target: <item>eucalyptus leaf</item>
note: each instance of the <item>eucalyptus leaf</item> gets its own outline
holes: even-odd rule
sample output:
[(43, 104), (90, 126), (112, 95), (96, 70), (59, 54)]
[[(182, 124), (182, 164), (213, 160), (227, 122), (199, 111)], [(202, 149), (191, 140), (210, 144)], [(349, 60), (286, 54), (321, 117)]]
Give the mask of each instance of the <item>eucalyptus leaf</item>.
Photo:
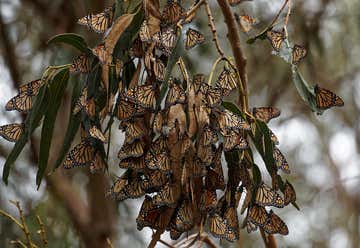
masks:
[(71, 46), (83, 53), (91, 53), (91, 50), (89, 49), (87, 44), (84, 38), (81, 36), (77, 34), (73, 33), (67, 33), (63, 34), (57, 35), (51, 38), (47, 43), (50, 45), (52, 44), (63, 43)]
[(38, 126), (48, 107), (48, 93), (47, 84), (43, 85), (38, 94), (34, 99), (35, 99), (32, 110), (29, 113), (25, 121), (25, 128), (24, 132), (20, 138), (15, 144), (15, 145), (10, 153), (7, 158), (4, 165), (2, 178), (5, 184), (9, 183), (8, 182), (8, 177), (10, 173), (10, 169), (17, 159), (27, 142), (30, 138), (33, 132)]
[(49, 107), (46, 112), (42, 128), (40, 146), (38, 169), (36, 180), (37, 186), (39, 187), (44, 174), (48, 164), (49, 153), (51, 145), (56, 117), (68, 82), (69, 76), (69, 71), (66, 67), (56, 75), (50, 84), (49, 91)]

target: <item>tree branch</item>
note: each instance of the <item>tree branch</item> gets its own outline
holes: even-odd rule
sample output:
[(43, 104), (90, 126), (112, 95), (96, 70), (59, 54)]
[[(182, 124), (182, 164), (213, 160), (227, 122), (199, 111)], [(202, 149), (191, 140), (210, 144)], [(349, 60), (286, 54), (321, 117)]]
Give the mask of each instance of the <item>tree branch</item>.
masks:
[(241, 81), (243, 92), (239, 96), (239, 104), (241, 105), (243, 112), (247, 112), (248, 108), (247, 91), (247, 85), (248, 81), (246, 67), (247, 61), (241, 47), (240, 35), (237, 26), (236, 21), (230, 6), (227, 0), (217, 0), (223, 14), (228, 30), (228, 38), (231, 45), (232, 51), (234, 55), (237, 70), (238, 70)]

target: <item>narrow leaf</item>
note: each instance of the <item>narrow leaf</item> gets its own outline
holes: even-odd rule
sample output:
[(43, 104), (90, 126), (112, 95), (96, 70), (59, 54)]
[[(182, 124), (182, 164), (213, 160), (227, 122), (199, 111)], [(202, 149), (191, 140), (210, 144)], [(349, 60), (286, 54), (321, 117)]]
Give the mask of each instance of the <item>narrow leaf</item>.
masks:
[(62, 43), (67, 44), (73, 47), (81, 52), (86, 53), (87, 53), (91, 52), (88, 47), (86, 42), (83, 37), (77, 34), (71, 33), (67, 33), (63, 34), (57, 35), (53, 37), (47, 42), (49, 45), (53, 44)]
[[(56, 161), (54, 166), (54, 170), (60, 166), (68, 151), (71, 146), (73, 140), (79, 128), (80, 124), (81, 117), (80, 113), (79, 113), (75, 115), (70, 111), (70, 115), (68, 124), (62, 148)], [(71, 106), (71, 110), (74, 108), (75, 104), (79, 97), (80, 96), (83, 85), (82, 83), (74, 83), (72, 94)]]
[(52, 138), (53, 136), (54, 127), (58, 110), (61, 104), (61, 101), (65, 91), (68, 82), (69, 76), (69, 69), (64, 69), (58, 73), (54, 78), (51, 83), (49, 90), (50, 99), (49, 106), (50, 106), (47, 110), (44, 120), (41, 134), (40, 149), (38, 166), (38, 170), (36, 180), (37, 186), (39, 187), (44, 174), (47, 167)]
[(8, 156), (4, 165), (3, 171), (3, 175), (2, 179), (6, 185), (8, 182), (8, 175), (9, 177), (11, 167), (14, 163), (20, 154), (30, 137), (33, 132), (39, 124), (48, 107), (48, 100), (47, 102), (48, 97), (44, 97), (47, 95), (47, 87), (45, 84), (40, 90), (38, 95), (35, 98), (34, 104), (32, 109), (28, 115), (25, 121), (25, 129), (24, 133), (21, 137), (16, 143), (14, 147)]

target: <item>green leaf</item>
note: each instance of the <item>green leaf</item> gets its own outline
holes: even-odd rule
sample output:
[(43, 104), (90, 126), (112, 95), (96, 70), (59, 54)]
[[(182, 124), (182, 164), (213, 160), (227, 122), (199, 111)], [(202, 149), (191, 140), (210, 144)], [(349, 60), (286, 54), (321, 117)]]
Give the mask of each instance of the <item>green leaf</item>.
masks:
[(157, 108), (159, 107), (168, 89), (168, 80), (170, 79), (171, 73), (176, 63), (180, 57), (181, 54), (184, 54), (183, 49), (183, 41), (181, 37), (183, 36), (179, 35), (178, 36), (175, 47), (174, 47), (173, 51), (168, 59), (167, 65), (166, 67), (164, 81), (162, 84), (161, 90), (160, 91), (160, 95), (156, 103)]
[(314, 92), (314, 88), (307, 83), (309, 82), (306, 81), (298, 70), (296, 66), (293, 66), (292, 68), (293, 82), (295, 85), (298, 92), (301, 97), (305, 102), (312, 110), (318, 114), (322, 114), (324, 110), (322, 110), (317, 107), (315, 94)]
[(69, 120), (62, 148), (56, 161), (54, 166), (54, 170), (60, 166), (68, 151), (71, 146), (73, 140), (80, 126), (81, 114), (79, 113), (75, 115), (72, 112), (77, 101), (81, 93), (82, 88), (84, 84), (78, 82), (74, 82), (73, 87), (71, 104), (71, 108)]
[(33, 132), (39, 124), (49, 105), (47, 100), (48, 99), (47, 95), (48, 91), (46, 83), (40, 90), (38, 96), (34, 97), (35, 101), (34, 101), (32, 110), (29, 113), (25, 121), (25, 128), (24, 133), (21, 137), (16, 143), (14, 147), (8, 156), (4, 165), (3, 171), (3, 175), (2, 179), (6, 185), (8, 182), (8, 177), (10, 173), (11, 166), (13, 165), (23, 149), (30, 137)]
[(262, 181), (262, 177), (261, 174), (259, 167), (255, 164), (254, 163), (252, 167), (253, 175), (253, 180), (256, 188), (257, 187), (258, 187)]
[(144, 11), (140, 9), (133, 18), (130, 25), (124, 30), (116, 44), (113, 53), (113, 57), (116, 58), (120, 59), (122, 61), (126, 61), (126, 54), (128, 53), (133, 41), (137, 36), (140, 29), (140, 27), (144, 19)]
[(69, 69), (63, 69), (54, 77), (50, 85), (49, 92), (50, 99), (49, 102), (49, 106), (50, 106), (47, 110), (43, 123), (41, 135), (38, 169), (36, 180), (37, 186), (39, 187), (44, 174), (47, 167), (52, 138), (53, 136), (54, 127), (58, 110), (61, 104), (62, 98), (66, 89), (69, 77)]
[(257, 119), (255, 123), (256, 125), (256, 129), (255, 133), (250, 135), (254, 143), (256, 148), (263, 159), (264, 162), (267, 170), (271, 176), (276, 174), (277, 169), (276, 164), (274, 159), (273, 154), (274, 145), (271, 139), (269, 127), (268, 129), (267, 125), (263, 122), (258, 120)]
[(91, 53), (90, 49), (89, 49), (85, 40), (83, 37), (77, 34), (71, 33), (67, 33), (63, 34), (57, 35), (53, 37), (47, 42), (49, 45), (53, 44), (62, 43), (67, 44), (73, 47), (81, 52), (86, 53)]
[(222, 104), (222, 106), (226, 109), (239, 116), (244, 120), (246, 120), (246, 118), (245, 114), (241, 111), (240, 110), (235, 104), (231, 102), (223, 101)]

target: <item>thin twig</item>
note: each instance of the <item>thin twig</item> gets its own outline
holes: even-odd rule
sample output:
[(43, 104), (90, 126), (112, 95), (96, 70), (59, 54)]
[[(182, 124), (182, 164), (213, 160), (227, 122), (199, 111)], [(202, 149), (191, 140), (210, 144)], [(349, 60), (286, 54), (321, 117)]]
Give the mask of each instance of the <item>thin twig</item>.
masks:
[(274, 17), (272, 21), (264, 30), (259, 33), (260, 34), (255, 35), (253, 39), (256, 39), (261, 36), (266, 32), (274, 27), (282, 12), (286, 6), (289, 1), (290, 0), (285, 0), (282, 6), (275, 17)]
[(19, 245), (24, 248), (28, 248), (22, 241), (18, 240), (14, 240), (9, 242), (12, 244)]
[(176, 247), (171, 245), (164, 241), (160, 239), (159, 242), (170, 248), (176, 248)]
[(111, 238), (106, 238), (106, 241), (110, 248), (114, 248), (114, 247), (110, 239)]
[(266, 248), (268, 247), (268, 241), (265, 233), (263, 229), (261, 227), (260, 229), (260, 233), (263, 240)]
[(178, 65), (182, 74), (184, 79), (187, 83), (191, 81), (190, 80), (189, 75), (184, 62), (182, 58), (183, 57), (180, 57), (177, 62)]
[(18, 225), (20, 229), (23, 229), (23, 225), (14, 217), (8, 213), (0, 209), (0, 215), (1, 215), (9, 219), (17, 225)]
[(210, 7), (207, 1), (205, 0), (204, 2), (206, 11), (208, 18), (208, 25), (210, 28), (212, 32), (213, 38), (213, 40), (215, 44), (217, 50), (220, 56), (220, 57), (224, 57), (224, 53), (221, 47), (220, 48), (219, 40), (218, 40), (216, 27), (214, 21), (213, 15), (212, 15)]
[(291, 12), (291, 0), (288, 0), (288, 10), (287, 14), (285, 18), (284, 24), (283, 28), (284, 26), (285, 37), (287, 40), (288, 36), (287, 27), (289, 20)]
[(211, 248), (217, 248), (216, 244), (207, 236), (206, 235), (203, 239), (203, 242), (207, 244), (207, 246), (209, 246)]
[(35, 216), (37, 217), (37, 220), (40, 227), (39, 234), (40, 234), (43, 246), (44, 247), (46, 247), (48, 243), (46, 235), (46, 233), (44, 225), (39, 215)]
[(183, 24), (185, 20), (195, 13), (205, 1), (206, 0), (201, 0), (193, 6), (188, 12), (187, 10), (186, 17), (183, 19), (179, 20), (179, 23), (178, 21), (177, 26), (179, 26), (179, 27)]
[[(226, 24), (228, 28), (228, 38), (231, 45), (235, 60), (237, 70), (239, 74), (241, 81), (241, 86), (243, 87), (239, 87), (239, 103), (241, 105), (243, 112), (247, 112), (248, 108), (247, 91), (247, 82), (248, 82), (246, 69), (246, 65), (247, 61), (241, 47), (241, 43), (240, 36), (237, 26), (235, 18), (233, 14), (230, 6), (227, 0), (218, 0), (219, 5), (222, 11)], [(242, 88), (243, 92), (240, 92), (240, 88)]]
[(158, 230), (153, 234), (152, 239), (149, 245), (148, 244), (148, 248), (153, 248), (155, 247), (157, 242), (159, 241), (162, 234), (165, 230), (163, 229), (159, 229), (161, 230)]
[(20, 216), (20, 220), (23, 227), (22, 230), (24, 232), (27, 242), (27, 246), (30, 248), (35, 246), (32, 242), (32, 241), (29, 230), (26, 224), (24, 214), (19, 202), (17, 201), (10, 201), (10, 203), (11, 203), (17, 207)]

